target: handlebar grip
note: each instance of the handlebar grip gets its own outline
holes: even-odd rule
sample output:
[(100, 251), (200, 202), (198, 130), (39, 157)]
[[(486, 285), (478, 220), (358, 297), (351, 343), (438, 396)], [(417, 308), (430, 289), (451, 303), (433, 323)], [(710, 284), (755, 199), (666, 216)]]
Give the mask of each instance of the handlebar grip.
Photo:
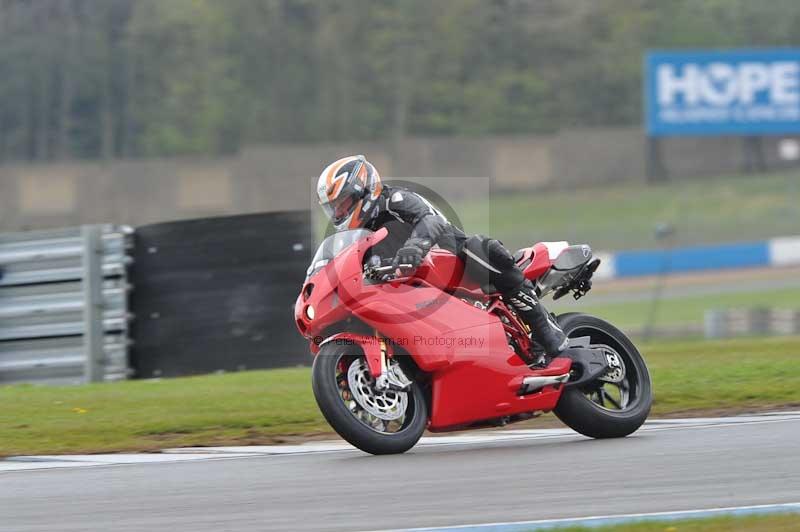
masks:
[(411, 269), (415, 267), (411, 264), (400, 264), (396, 267), (392, 265), (380, 267), (373, 268), (373, 271), (380, 273), (385, 272), (393, 271), (399, 269)]

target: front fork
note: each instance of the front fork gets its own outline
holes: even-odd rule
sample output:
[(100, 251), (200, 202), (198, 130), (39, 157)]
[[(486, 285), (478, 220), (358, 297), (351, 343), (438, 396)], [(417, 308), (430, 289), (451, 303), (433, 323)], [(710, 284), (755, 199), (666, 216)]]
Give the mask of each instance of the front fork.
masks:
[(393, 359), (393, 352), (389, 343), (383, 338), (376, 336), (369, 336), (361, 334), (344, 332), (336, 334), (324, 340), (319, 347), (330, 342), (344, 342), (360, 346), (365, 356), (370, 373), (375, 380), (375, 386), (378, 391), (392, 390), (401, 391), (407, 390), (412, 382), (405, 374), (397, 361)]

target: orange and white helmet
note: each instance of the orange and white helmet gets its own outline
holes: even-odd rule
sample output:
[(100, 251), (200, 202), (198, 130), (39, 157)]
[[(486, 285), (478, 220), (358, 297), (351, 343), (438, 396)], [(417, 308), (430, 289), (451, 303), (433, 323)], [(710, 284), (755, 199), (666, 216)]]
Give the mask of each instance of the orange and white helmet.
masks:
[(337, 231), (362, 227), (368, 220), (372, 209), (382, 190), (380, 175), (373, 165), (367, 161), (363, 155), (345, 157), (334, 162), (325, 168), (319, 176), (317, 187), (318, 200), (325, 213), (332, 222)]

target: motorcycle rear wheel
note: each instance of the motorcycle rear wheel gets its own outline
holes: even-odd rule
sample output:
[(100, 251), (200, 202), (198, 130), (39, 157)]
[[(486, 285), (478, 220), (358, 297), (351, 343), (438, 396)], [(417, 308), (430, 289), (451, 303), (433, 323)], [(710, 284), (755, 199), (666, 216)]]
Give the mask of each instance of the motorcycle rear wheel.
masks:
[(648, 417), (653, 400), (650, 376), (644, 359), (632, 342), (618, 329), (606, 321), (582, 313), (569, 313), (558, 316), (557, 320), (564, 331), (571, 338), (589, 336), (593, 347), (600, 348), (621, 360), (624, 370), (618, 375), (619, 383), (596, 381), (583, 386), (566, 388), (554, 410), (555, 415), (570, 428), (586, 436), (594, 438), (614, 438), (625, 437), (639, 429)]
[[(374, 381), (366, 368), (366, 359), (358, 346), (330, 343), (322, 346), (314, 361), (312, 369), (312, 387), (316, 401), (325, 419), (342, 438), (363, 451), (376, 455), (403, 453), (413, 447), (421, 437), (427, 425), (428, 415), (424, 393), (418, 383), (413, 383), (407, 392), (377, 392), (372, 388)], [(402, 415), (394, 418), (402, 410)]]

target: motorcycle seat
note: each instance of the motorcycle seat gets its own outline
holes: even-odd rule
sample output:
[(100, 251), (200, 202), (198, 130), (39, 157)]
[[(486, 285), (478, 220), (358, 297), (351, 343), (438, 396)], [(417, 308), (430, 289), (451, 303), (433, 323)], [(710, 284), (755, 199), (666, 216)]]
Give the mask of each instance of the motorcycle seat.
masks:
[(587, 245), (572, 245), (564, 249), (559, 255), (553, 263), (553, 269), (560, 271), (568, 271), (584, 267), (592, 258), (592, 253), (591, 248)]

